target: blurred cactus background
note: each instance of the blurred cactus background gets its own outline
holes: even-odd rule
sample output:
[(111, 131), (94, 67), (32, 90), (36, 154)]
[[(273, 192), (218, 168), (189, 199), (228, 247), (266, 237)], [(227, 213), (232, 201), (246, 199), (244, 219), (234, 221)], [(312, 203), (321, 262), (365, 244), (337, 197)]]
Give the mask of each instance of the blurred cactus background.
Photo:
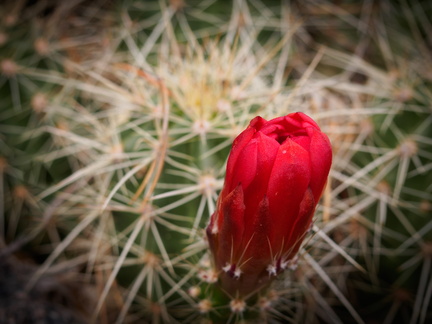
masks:
[[(16, 0), (0, 4), (0, 323), (347, 323), (432, 323), (432, 85), (432, 5), (430, 1), (301, 1), (223, 0), (95, 1)], [(328, 183), (314, 217), (314, 224), (299, 253), (298, 258), (272, 286), (253, 300), (226, 297), (214, 288), (216, 276), (210, 265), (205, 229), (223, 183), (226, 161), (232, 141), (256, 115), (269, 119), (300, 110), (314, 118), (333, 143), (334, 160)]]

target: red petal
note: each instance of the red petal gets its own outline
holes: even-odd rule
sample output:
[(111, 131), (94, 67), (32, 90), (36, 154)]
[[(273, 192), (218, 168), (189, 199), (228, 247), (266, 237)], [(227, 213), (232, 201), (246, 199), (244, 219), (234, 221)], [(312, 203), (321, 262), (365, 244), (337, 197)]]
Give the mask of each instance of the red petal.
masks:
[(298, 214), (292, 227), (288, 229), (288, 232), (285, 236), (286, 238), (284, 246), (284, 251), (286, 254), (286, 259), (290, 259), (295, 256), (311, 224), (312, 218), (314, 214), (316, 203), (311, 189), (307, 189), (305, 193), (301, 202)]
[(272, 252), (269, 245), (270, 241), (269, 236), (269, 231), (271, 227), (271, 219), (269, 213), (269, 203), (268, 199), (265, 195), (264, 198), (259, 202), (258, 207), (253, 218), (253, 222), (244, 222), (249, 225), (249, 227), (253, 229), (252, 235), (249, 236), (247, 240), (243, 240), (244, 248), (243, 246), (244, 253), (242, 262), (248, 261), (242, 269), (242, 270), (246, 272), (250, 269), (256, 272), (261, 268), (261, 271), (266, 269), (271, 262), (272, 258)]
[(227, 186), (227, 190), (230, 191), (234, 189), (237, 185), (241, 184), (243, 188), (247, 188), (253, 180), (255, 176), (257, 168), (258, 142), (253, 139), (246, 144), (238, 156), (234, 168), (235, 172), (231, 174), (231, 177), (226, 176), (225, 181), (225, 186)]
[(269, 182), (268, 193), (270, 212), (272, 219), (272, 232), (271, 239), (273, 249), (280, 253), (284, 240), (284, 236), (289, 228), (295, 223), (304, 194), (308, 187), (311, 175), (309, 154), (305, 149), (288, 138), (280, 147), (275, 160)]
[(326, 182), (331, 165), (332, 161), (332, 152), (331, 145), (326, 135), (317, 130), (312, 128), (308, 128), (308, 132), (311, 140), (310, 144), (310, 148), (311, 172), (312, 170), (310, 187), (311, 187), (316, 203), (319, 200)]
[(293, 136), (295, 137), (291, 137), (291, 140), (295, 142), (299, 145), (303, 147), (306, 151), (308, 151), (310, 150), (310, 146), (311, 138), (310, 140), (309, 136)]
[(222, 214), (219, 230), (219, 242), (217, 263), (220, 267), (225, 266), (226, 262), (231, 263), (239, 257), (241, 241), (243, 236), (244, 222), (244, 212), (245, 208), (243, 190), (239, 184), (222, 202), (220, 211)]
[(254, 118), (250, 121), (249, 127), (253, 127), (253, 128), (258, 131), (268, 122), (265, 119), (259, 116), (258, 116)]
[(229, 192), (235, 188), (238, 184), (231, 181), (233, 177), (233, 175), (237, 172), (236, 167), (238, 158), (242, 153), (246, 145), (248, 145), (257, 130), (259, 130), (266, 121), (266, 120), (257, 115), (250, 123), (247, 129), (245, 130), (236, 137), (233, 143), (227, 163), (225, 188)]
[(302, 125), (297, 127), (304, 128), (310, 126), (311, 126), (319, 130), (320, 129), (316, 122), (311, 118), (305, 114), (301, 112), (295, 112), (297, 113), (293, 113), (286, 116), (287, 117), (291, 119), (291, 121), (296, 121), (296, 123), (300, 123), (297, 125)]
[[(255, 221), (254, 217), (257, 215), (258, 204), (262, 201), (267, 192), (268, 184), (276, 156), (280, 146), (277, 141), (259, 132), (258, 132), (253, 140), (256, 144), (256, 159), (255, 163), (251, 163), (255, 166), (254, 171), (255, 171), (253, 179), (248, 186), (243, 186), (244, 189), (246, 209), (245, 214), (247, 218), (246, 220), (245, 233), (245, 241), (247, 241), (253, 233), (254, 229), (252, 225)], [(248, 168), (248, 166), (244, 164), (243, 168)]]

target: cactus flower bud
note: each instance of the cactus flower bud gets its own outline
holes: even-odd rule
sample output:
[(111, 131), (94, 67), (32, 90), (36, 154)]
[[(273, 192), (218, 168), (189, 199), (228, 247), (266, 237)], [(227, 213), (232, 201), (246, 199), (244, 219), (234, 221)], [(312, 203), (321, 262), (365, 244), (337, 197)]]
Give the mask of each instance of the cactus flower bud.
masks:
[(326, 135), (321, 132), (317, 124), (309, 117), (302, 113), (298, 112), (267, 121), (260, 117), (253, 118), (248, 127), (235, 139), (228, 159), (224, 186), (219, 196), (216, 209), (211, 218), (207, 231), (209, 245), (213, 258), (213, 264), (219, 274), (219, 283), (226, 292), (233, 295), (245, 296), (255, 292), (268, 285), (274, 277), (292, 264), (303, 240), (311, 224), (315, 208), (326, 183), (332, 159), (331, 145)]

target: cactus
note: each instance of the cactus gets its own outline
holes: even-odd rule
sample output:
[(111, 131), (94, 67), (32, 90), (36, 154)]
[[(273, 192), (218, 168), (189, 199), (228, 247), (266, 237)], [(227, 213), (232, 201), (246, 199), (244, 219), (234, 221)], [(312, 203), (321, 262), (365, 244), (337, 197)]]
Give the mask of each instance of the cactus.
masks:
[[(0, 288), (0, 310), (7, 309), (6, 301), (21, 296), (47, 298), (42, 308), (60, 313), (64, 322), (123, 323), (223, 322), (364, 323), (373, 320), (389, 324), (399, 317), (410, 323), (426, 323), (432, 319), (431, 292), (432, 223), (431, 218), (431, 163), (430, 64), (427, 33), (429, 6), (385, 3), (381, 6), (330, 5), (265, 3), (258, 1), (235, 1), (228, 12), (218, 2), (193, 5), (173, 0), (168, 3), (131, 1), (117, 6), (43, 3), (1, 4), (0, 37), (0, 151), (0, 271), (22, 269), (7, 289)], [(205, 231), (223, 183), (226, 161), (233, 140), (257, 114), (269, 119), (299, 110), (313, 117), (331, 140), (334, 155), (329, 180), (316, 211), (311, 231), (301, 246), (295, 261), (270, 286), (250, 298), (228, 295), (217, 285), (217, 274), (211, 265)], [(316, 29), (324, 20), (338, 29)], [(81, 282), (82, 292), (71, 289), (70, 282)], [(47, 297), (50, 291), (60, 298)], [(0, 316), (15, 316), (1, 311)], [(85, 301), (74, 305), (70, 300)]]

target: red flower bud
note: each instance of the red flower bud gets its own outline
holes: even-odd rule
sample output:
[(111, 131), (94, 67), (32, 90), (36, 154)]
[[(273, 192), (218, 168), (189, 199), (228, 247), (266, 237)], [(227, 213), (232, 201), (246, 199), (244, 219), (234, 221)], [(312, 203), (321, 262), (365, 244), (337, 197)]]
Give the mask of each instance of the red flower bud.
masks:
[(316, 204), (320, 198), (327, 179), (332, 159), (331, 145), (326, 135), (321, 132), (317, 124), (305, 114), (299, 112), (267, 121), (260, 117), (254, 118), (247, 129), (242, 132), (234, 141), (227, 164), (225, 183), (218, 200), (216, 210), (212, 216), (207, 231), (208, 240), (216, 269), (220, 274), (219, 279), (223, 289), (234, 295), (246, 295), (258, 290), (269, 283), (273, 277), (284, 270), (293, 260), (311, 224)]

